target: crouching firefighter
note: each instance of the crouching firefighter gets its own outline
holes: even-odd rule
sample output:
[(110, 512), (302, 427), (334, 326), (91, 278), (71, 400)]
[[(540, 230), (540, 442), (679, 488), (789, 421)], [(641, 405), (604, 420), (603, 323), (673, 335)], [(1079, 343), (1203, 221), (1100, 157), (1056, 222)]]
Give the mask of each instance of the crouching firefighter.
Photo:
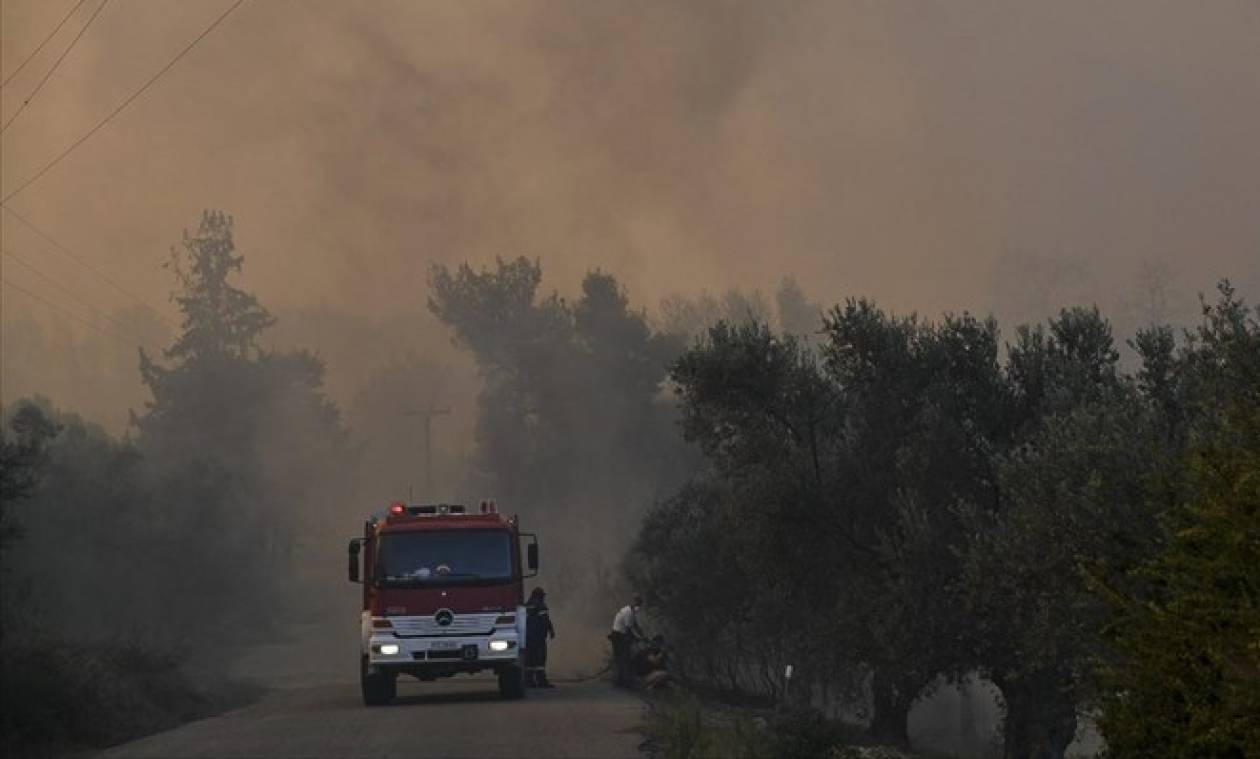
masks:
[(545, 671), (547, 656), (547, 640), (555, 638), (555, 631), (545, 600), (545, 591), (540, 587), (535, 587), (526, 604), (526, 685), (530, 687), (547, 688), (555, 687), (548, 679)]
[(627, 688), (632, 682), (632, 643), (637, 640), (643, 640), (644, 636), (638, 622), (638, 613), (642, 605), (642, 598), (636, 594), (629, 604), (619, 610), (614, 618), (611, 631), (608, 636), (612, 645), (614, 660), (614, 685)]

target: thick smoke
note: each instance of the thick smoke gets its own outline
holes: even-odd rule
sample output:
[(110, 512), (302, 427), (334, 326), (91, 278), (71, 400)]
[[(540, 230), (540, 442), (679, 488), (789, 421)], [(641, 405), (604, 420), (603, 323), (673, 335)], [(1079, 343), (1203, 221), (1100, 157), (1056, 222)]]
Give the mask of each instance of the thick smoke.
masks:
[[(1110, 3), (996, 4), (976, 1), (932, 9), (919, 4), (490, 2), (466, 4), (266, 2), (244, 6), (121, 117), (12, 203), (93, 262), (111, 269), (151, 301), (161, 302), (167, 285), (159, 264), (171, 231), (207, 206), (232, 207), (253, 256), (251, 278), (277, 310), (323, 303), (365, 314), (414, 306), (427, 264), (521, 254), (539, 257), (564, 289), (573, 289), (586, 270), (602, 264), (648, 302), (679, 288), (773, 287), (786, 270), (828, 292), (862, 292), (902, 310), (988, 309), (1013, 282), (1002, 263), (1012, 256), (1088, 261), (1105, 297), (1127, 290), (1145, 260), (1165, 261), (1186, 290), (1208, 289), (1218, 275), (1254, 281), (1260, 163), (1257, 13), (1252, 3)], [(103, 114), (217, 15), (222, 2), (107, 7), (54, 78), (4, 136), (4, 186), (11, 189)], [(4, 5), (4, 65), (11, 70), (62, 11), (49, 3), (11, 2)], [(5, 239), (70, 279), (81, 274), (5, 217)], [(35, 62), (3, 92), (6, 117), (34, 84)], [(117, 302), (106, 291), (92, 294), (104, 308)]]

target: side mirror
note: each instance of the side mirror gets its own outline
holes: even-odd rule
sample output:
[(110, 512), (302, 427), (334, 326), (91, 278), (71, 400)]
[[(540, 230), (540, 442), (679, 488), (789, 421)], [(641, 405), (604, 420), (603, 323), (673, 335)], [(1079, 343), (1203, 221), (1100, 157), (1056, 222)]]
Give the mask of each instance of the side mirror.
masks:
[(362, 538), (351, 539), (348, 548), (348, 576), (350, 581), (356, 583), (360, 582), (360, 566), (359, 555), (361, 550)]
[(529, 541), (526, 547), (525, 557), (526, 569), (529, 573), (522, 576), (527, 578), (537, 576), (539, 563), (537, 538), (535, 534), (531, 533), (521, 533), (520, 537)]

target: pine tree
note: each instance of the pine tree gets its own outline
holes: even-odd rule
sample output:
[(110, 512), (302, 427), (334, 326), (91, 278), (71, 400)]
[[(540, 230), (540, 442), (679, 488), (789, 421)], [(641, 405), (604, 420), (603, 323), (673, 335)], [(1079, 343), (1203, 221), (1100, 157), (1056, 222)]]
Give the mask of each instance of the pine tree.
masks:
[(217, 602), (210, 591), (221, 591), (222, 603), (245, 615), (258, 611), (246, 600), (238, 601), (233, 585), (254, 588), (258, 607), (269, 608), (268, 585), (288, 578), (303, 534), (328, 529), (346, 503), (338, 494), (349, 480), (345, 470), (353, 464), (337, 408), (322, 395), (323, 363), (311, 353), (278, 351), (263, 346), (262, 339), (275, 320), (254, 295), (235, 285), (232, 278), (242, 271), (244, 258), (236, 249), (231, 216), (207, 210), (195, 235), (185, 234), (181, 247), (172, 250), (170, 265), (178, 284), (172, 298), (182, 314), (181, 332), (159, 361), (141, 353), (141, 376), (153, 396), (144, 413), (133, 417), (138, 432), (137, 445), (151, 464), (164, 507), (160, 515), (170, 539), (162, 548), (174, 572), (205, 578), (200, 604), (211, 614)]

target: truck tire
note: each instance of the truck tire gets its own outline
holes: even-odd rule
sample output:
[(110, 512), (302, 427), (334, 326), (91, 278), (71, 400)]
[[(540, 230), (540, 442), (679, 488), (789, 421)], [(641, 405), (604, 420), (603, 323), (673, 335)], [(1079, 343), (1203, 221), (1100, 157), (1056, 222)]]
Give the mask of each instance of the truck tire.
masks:
[(503, 698), (511, 700), (519, 699), (525, 696), (526, 691), (524, 677), (524, 669), (518, 664), (501, 669), (498, 673), (498, 680), (500, 693)]
[(396, 697), (396, 673), (385, 672), (379, 670), (373, 674), (369, 674), (367, 661), (365, 657), (361, 662), (361, 687), (364, 704), (368, 706), (385, 705)]

